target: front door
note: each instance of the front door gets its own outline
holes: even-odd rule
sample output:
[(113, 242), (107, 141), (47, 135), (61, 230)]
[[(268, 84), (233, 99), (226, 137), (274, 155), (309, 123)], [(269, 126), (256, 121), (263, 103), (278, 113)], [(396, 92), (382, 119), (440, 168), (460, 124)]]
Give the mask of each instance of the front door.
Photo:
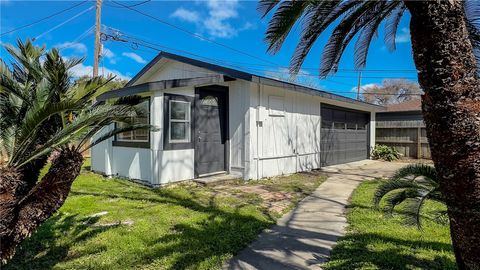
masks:
[(195, 174), (197, 178), (205, 175), (222, 172), (226, 171), (226, 153), (227, 131), (227, 112), (228, 108), (227, 103), (228, 88), (221, 86), (204, 86), (196, 89), (195, 114)]

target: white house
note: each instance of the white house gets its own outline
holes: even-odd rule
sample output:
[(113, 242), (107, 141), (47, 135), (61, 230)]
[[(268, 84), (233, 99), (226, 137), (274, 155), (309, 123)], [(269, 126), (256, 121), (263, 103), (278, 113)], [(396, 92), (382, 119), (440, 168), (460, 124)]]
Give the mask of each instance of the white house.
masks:
[(99, 100), (136, 94), (146, 98), (140, 105), (149, 111), (149, 117), (137, 121), (150, 123), (160, 128), (153, 132), (135, 131), (119, 135), (94, 146), (92, 150), (92, 170), (108, 175), (116, 175), (143, 181), (154, 186), (221, 173), (238, 175), (244, 179), (254, 179), (309, 170), (332, 164), (344, 163), (368, 158), (370, 146), (374, 146), (375, 132), (375, 114), (381, 107), (304, 86), (288, 83), (177, 55), (162, 52), (135, 76), (124, 88), (106, 93)]

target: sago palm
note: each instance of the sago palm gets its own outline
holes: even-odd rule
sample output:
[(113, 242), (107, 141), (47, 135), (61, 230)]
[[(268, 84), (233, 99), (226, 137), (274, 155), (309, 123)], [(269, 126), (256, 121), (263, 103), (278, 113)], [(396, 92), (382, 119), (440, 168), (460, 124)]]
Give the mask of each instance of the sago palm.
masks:
[(407, 222), (421, 227), (421, 210), (427, 200), (432, 200), (444, 203), (444, 199), (439, 189), (439, 185), (435, 168), (432, 166), (424, 164), (412, 164), (401, 168), (388, 180), (380, 184), (375, 191), (373, 201), (375, 205), (378, 209), (382, 198), (385, 203), (384, 209), (387, 213), (392, 214), (393, 210), (399, 205), (405, 202), (405, 211), (409, 213), (407, 216)]
[(477, 269), (480, 264), (478, 253), (480, 249), (480, 85), (478, 70), (480, 39), (480, 1), (472, 0), (467, 1), (453, 0), (423, 1), (394, 0), (376, 1), (342, 0), (317, 0), (297, 1), (261, 0), (258, 7), (263, 16), (273, 12), (265, 37), (269, 52), (274, 53), (279, 51), (290, 32), (296, 24), (301, 24), (300, 37), (291, 60), (291, 70), (294, 74), (299, 71), (304, 60), (320, 35), (328, 29), (333, 29), (323, 50), (320, 68), (320, 76), (324, 77), (337, 71), (341, 56), (349, 44), (354, 43), (355, 66), (360, 69), (365, 66), (371, 42), (375, 38), (380, 27), (385, 26), (385, 42), (388, 48), (395, 49), (395, 36), (403, 15), (409, 13), (411, 41), (414, 61), (417, 69), (419, 82), (424, 92), (422, 99), (422, 109), (433, 160), (438, 173), (439, 189), (444, 196), (450, 221), (451, 233), (457, 264), (460, 269)]
[[(47, 53), (43, 48), (35, 47), (29, 40), (25, 43), (18, 41), (18, 48), (8, 45), (6, 49), (14, 60), (9, 68), (2, 59), (0, 63), (0, 237), (0, 256), (3, 264), (13, 256), (16, 246), (33, 232), (38, 226), (55, 212), (64, 202), (69, 193), (72, 183), (79, 174), (83, 161), (82, 151), (118, 133), (141, 128), (150, 128), (150, 125), (136, 125), (131, 118), (141, 113), (134, 105), (139, 101), (135, 97), (120, 99), (108, 104), (93, 104), (94, 97), (109, 88), (109, 80), (97, 78), (75, 84), (70, 72), (71, 68), (80, 63), (81, 59), (63, 59), (55, 48)], [(116, 128), (92, 139), (97, 131), (115, 122), (123, 122), (122, 128)], [(54, 151), (58, 153), (45, 176), (39, 179), (40, 170), (44, 167), (48, 159)]]

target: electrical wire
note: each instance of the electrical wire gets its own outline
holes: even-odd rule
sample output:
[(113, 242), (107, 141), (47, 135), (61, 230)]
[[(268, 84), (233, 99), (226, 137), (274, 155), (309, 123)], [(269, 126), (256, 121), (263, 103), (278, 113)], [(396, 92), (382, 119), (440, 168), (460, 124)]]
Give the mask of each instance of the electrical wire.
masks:
[(59, 47), (58, 49), (61, 50), (67, 49), (72, 47), (76, 45), (75, 44), (81, 41), (93, 33), (92, 29), (93, 31), (94, 26), (91, 26), (84, 32), (68, 44), (64, 46)]
[[(219, 62), (225, 66), (247, 71), (251, 73), (257, 73), (251, 68), (247, 68), (243, 66), (239, 66), (233, 65), (224, 60), (217, 59), (205, 57), (185, 51), (158, 44), (120, 33), (115, 29), (118, 36), (108, 35), (110, 34), (102, 33), (102, 34), (106, 40), (110, 39), (114, 41), (120, 42), (124, 44), (127, 43), (131, 44), (130, 48), (137, 51), (139, 46), (147, 48), (157, 52), (163, 51), (157, 47), (169, 49), (168, 50), (172, 51), (179, 51), (185, 54), (191, 55), (198, 58), (203, 59), (207, 59), (211, 62), (219, 64)], [(352, 91), (338, 91), (332, 90), (316, 89), (318, 90), (334, 94), (352, 94)], [(322, 79), (325, 81), (336, 84), (352, 87), (352, 85), (347, 83), (339, 82), (334, 80), (328, 79)], [(377, 95), (394, 96), (399, 94), (391, 94), (375, 92), (370, 93), (365, 93), (365, 95)], [(206, 74), (207, 75), (211, 75), (211, 73), (195, 70), (177, 69), (183, 71), (187, 71)], [(299, 76), (305, 76), (305, 75), (318, 77), (318, 75), (310, 74), (299, 74)], [(401, 95), (415, 96), (419, 96), (422, 94), (412, 94), (408, 93)], [(277, 72), (273, 71), (278, 74), (291, 75), (287, 72)], [(291, 81), (287, 81), (278, 79), (287, 83), (292, 83)], [(269, 70), (262, 70), (268, 72), (272, 72)], [(312, 88), (311, 86), (304, 85), (304, 86)], [(127, 39), (134, 39), (130, 40)]]
[(36, 24), (44, 21), (54, 17), (79, 6), (84, 4), (85, 3), (89, 1), (87, 0), (81, 2), (67, 8), (54, 13), (50, 15), (43, 18), (37, 20), (31, 23), (18, 27), (2, 33), (0, 35), (1, 36), (14, 32), (18, 31), (22, 29), (30, 27)]
[[(146, 3), (151, 2), (151, 0), (147, 0), (139, 3), (133, 4), (127, 7), (134, 7), (142, 5)], [(105, 4), (111, 7), (116, 8), (126, 8), (122, 6), (112, 5), (111, 5), (108, 3), (112, 1), (107, 1), (109, 2), (105, 2)]]
[[(205, 37), (189, 30), (178, 26), (174, 24), (158, 18), (154, 16), (139, 10), (123, 4), (117, 1), (113, 0), (111, 2), (133, 11), (151, 19), (155, 20), (163, 24), (183, 32), (188, 34), (194, 37), (217, 45), (228, 49), (233, 51), (250, 57), (272, 65), (276, 67), (281, 66), (276, 63), (251, 54), (211, 39)], [(362, 68), (361, 72), (389, 72), (393, 70), (363, 70)], [(397, 70), (394, 72), (418, 72), (415, 70)], [(356, 72), (361, 71), (354, 69), (338, 69), (340, 70)], [(319, 69), (317, 68), (302, 68), (305, 69)]]
[(83, 11), (68, 19), (52, 28), (33, 38), (32, 37), (32, 41), (36, 41), (37, 40), (43, 36), (61, 27), (67, 23), (73, 20), (91, 10), (95, 8), (96, 7), (92, 6), (91, 7)]
[(212, 43), (238, 53), (270, 64), (277, 65), (276, 63), (268, 60), (266, 60), (254, 55), (240, 50), (230, 46), (211, 39), (205, 37), (189, 30), (168, 22), (146, 13), (123, 4), (117, 1), (111, 0), (115, 3), (126, 8), (142, 15), (166, 25), (183, 32), (188, 34), (199, 39)]

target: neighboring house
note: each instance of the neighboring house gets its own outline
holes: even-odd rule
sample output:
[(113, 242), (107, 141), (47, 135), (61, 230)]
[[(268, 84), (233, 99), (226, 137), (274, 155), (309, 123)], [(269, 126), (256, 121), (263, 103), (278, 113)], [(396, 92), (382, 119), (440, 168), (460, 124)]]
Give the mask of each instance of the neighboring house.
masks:
[(376, 120), (376, 140), (377, 144), (382, 144), (394, 147), (396, 149), (406, 158), (422, 158), (429, 159), (431, 158), (429, 145), (427, 139), (425, 126), (421, 109), (421, 101), (418, 99), (387, 106), (385, 112), (378, 112)]
[(375, 112), (384, 109), (378, 106), (322, 91), (253, 74), (173, 54), (162, 52), (135, 76), (124, 88), (106, 93), (100, 97), (99, 101), (122, 96), (140, 95), (146, 98), (140, 106), (149, 111), (149, 117), (137, 120), (157, 126), (160, 130), (149, 132), (141, 131), (127, 132), (104, 142), (92, 148), (92, 169), (107, 175), (115, 175), (142, 180), (152, 185), (158, 185), (221, 173), (233, 174), (244, 179), (256, 179), (314, 169), (323, 166), (367, 159), (370, 147), (375, 144)]

